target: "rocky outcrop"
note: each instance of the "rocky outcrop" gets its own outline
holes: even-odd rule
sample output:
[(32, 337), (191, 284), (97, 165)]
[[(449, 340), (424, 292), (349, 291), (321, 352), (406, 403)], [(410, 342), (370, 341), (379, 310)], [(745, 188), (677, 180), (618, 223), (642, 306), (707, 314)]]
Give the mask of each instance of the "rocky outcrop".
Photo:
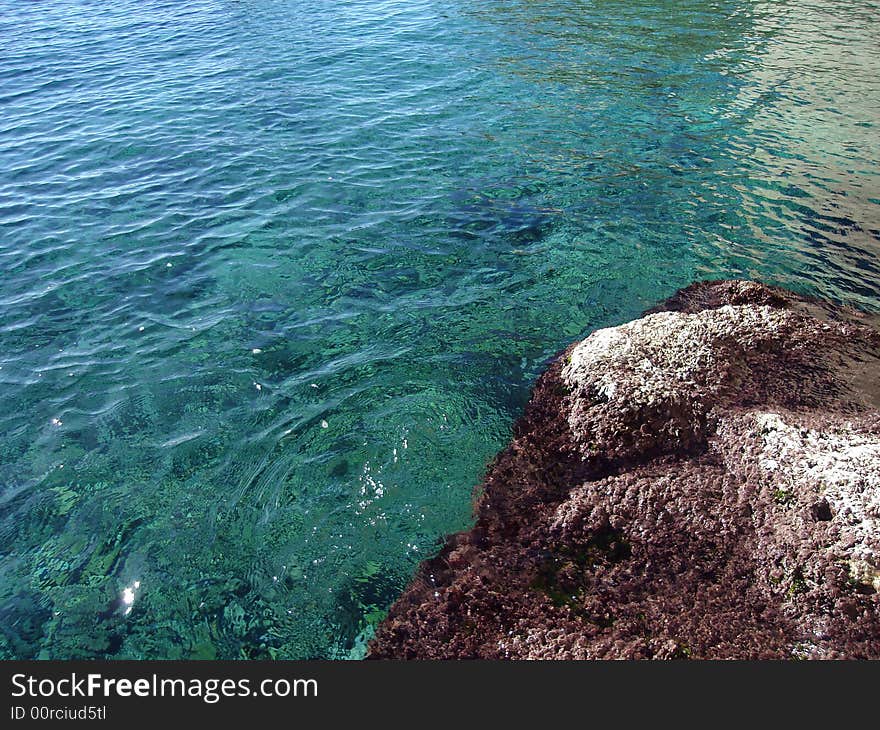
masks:
[(880, 335), (875, 318), (748, 281), (695, 283), (637, 321), (597, 331), (559, 356), (539, 380), (510, 445), (492, 463), (477, 498), (475, 527), (450, 538), (439, 555), (427, 562), (376, 632), (369, 658), (880, 658)]

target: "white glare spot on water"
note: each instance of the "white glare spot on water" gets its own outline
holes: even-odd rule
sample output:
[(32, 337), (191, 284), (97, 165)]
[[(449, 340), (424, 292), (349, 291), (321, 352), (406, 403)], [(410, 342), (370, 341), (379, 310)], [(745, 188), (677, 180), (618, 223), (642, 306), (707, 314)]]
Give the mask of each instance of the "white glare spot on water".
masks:
[(143, 332), (145, 329), (145, 327), (143, 326), (139, 326), (138, 329), (139, 332)]
[(320, 424), (322, 429), (327, 429), (329, 426), (328, 422), (326, 420), (322, 420)]
[(360, 495), (362, 499), (358, 501), (356, 513), (362, 512), (377, 499), (381, 499), (385, 493), (385, 487), (383, 483), (372, 476), (370, 463), (364, 463), (363, 472), (360, 477), (361, 486), (360, 489)]
[(253, 384), (258, 391), (261, 391), (262, 389), (262, 385), (256, 382), (253, 383)]
[(124, 588), (122, 592), (121, 598), (122, 604), (126, 607), (123, 615), (128, 615), (131, 611), (136, 597), (136, 593), (142, 584), (139, 580), (135, 580), (132, 584)]
[(51, 418), (51, 424), (54, 426), (61, 426), (62, 424), (62, 420), (56, 417)]

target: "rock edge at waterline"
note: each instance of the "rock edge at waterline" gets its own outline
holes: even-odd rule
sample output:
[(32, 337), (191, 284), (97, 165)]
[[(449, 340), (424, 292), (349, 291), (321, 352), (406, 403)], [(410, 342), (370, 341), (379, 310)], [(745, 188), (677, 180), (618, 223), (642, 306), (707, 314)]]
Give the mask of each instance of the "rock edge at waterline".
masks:
[(880, 335), (876, 318), (749, 281), (695, 283), (637, 321), (598, 331), (563, 352), (540, 378), (509, 446), (491, 463), (477, 500), (475, 527), (450, 537), (438, 556), (426, 562), (379, 627), (369, 658), (880, 658)]

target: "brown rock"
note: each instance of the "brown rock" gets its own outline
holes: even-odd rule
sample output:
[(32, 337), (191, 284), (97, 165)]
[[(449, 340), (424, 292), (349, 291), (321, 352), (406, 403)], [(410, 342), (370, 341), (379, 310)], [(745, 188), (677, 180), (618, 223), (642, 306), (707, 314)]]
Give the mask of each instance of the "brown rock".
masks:
[(475, 527), (451, 537), (439, 555), (425, 563), (378, 630), (369, 658), (876, 658), (880, 653), (880, 343), (876, 319), (753, 282), (727, 281), (693, 284), (639, 320), (597, 332), (563, 352), (539, 380), (510, 445), (491, 464), (477, 501)]

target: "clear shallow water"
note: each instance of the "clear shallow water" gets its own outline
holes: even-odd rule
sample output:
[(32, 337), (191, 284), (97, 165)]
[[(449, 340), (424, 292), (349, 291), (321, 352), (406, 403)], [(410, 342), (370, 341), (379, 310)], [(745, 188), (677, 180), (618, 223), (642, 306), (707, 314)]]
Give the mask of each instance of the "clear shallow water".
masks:
[(0, 2), (0, 657), (284, 658), (360, 656), (373, 624), (445, 533), (468, 526), (471, 489), (508, 434), (548, 356), (593, 329), (625, 320), (696, 278), (752, 276), (880, 311), (880, 51), (874, 34), (880, 6), (865, 2), (400, 2)]

